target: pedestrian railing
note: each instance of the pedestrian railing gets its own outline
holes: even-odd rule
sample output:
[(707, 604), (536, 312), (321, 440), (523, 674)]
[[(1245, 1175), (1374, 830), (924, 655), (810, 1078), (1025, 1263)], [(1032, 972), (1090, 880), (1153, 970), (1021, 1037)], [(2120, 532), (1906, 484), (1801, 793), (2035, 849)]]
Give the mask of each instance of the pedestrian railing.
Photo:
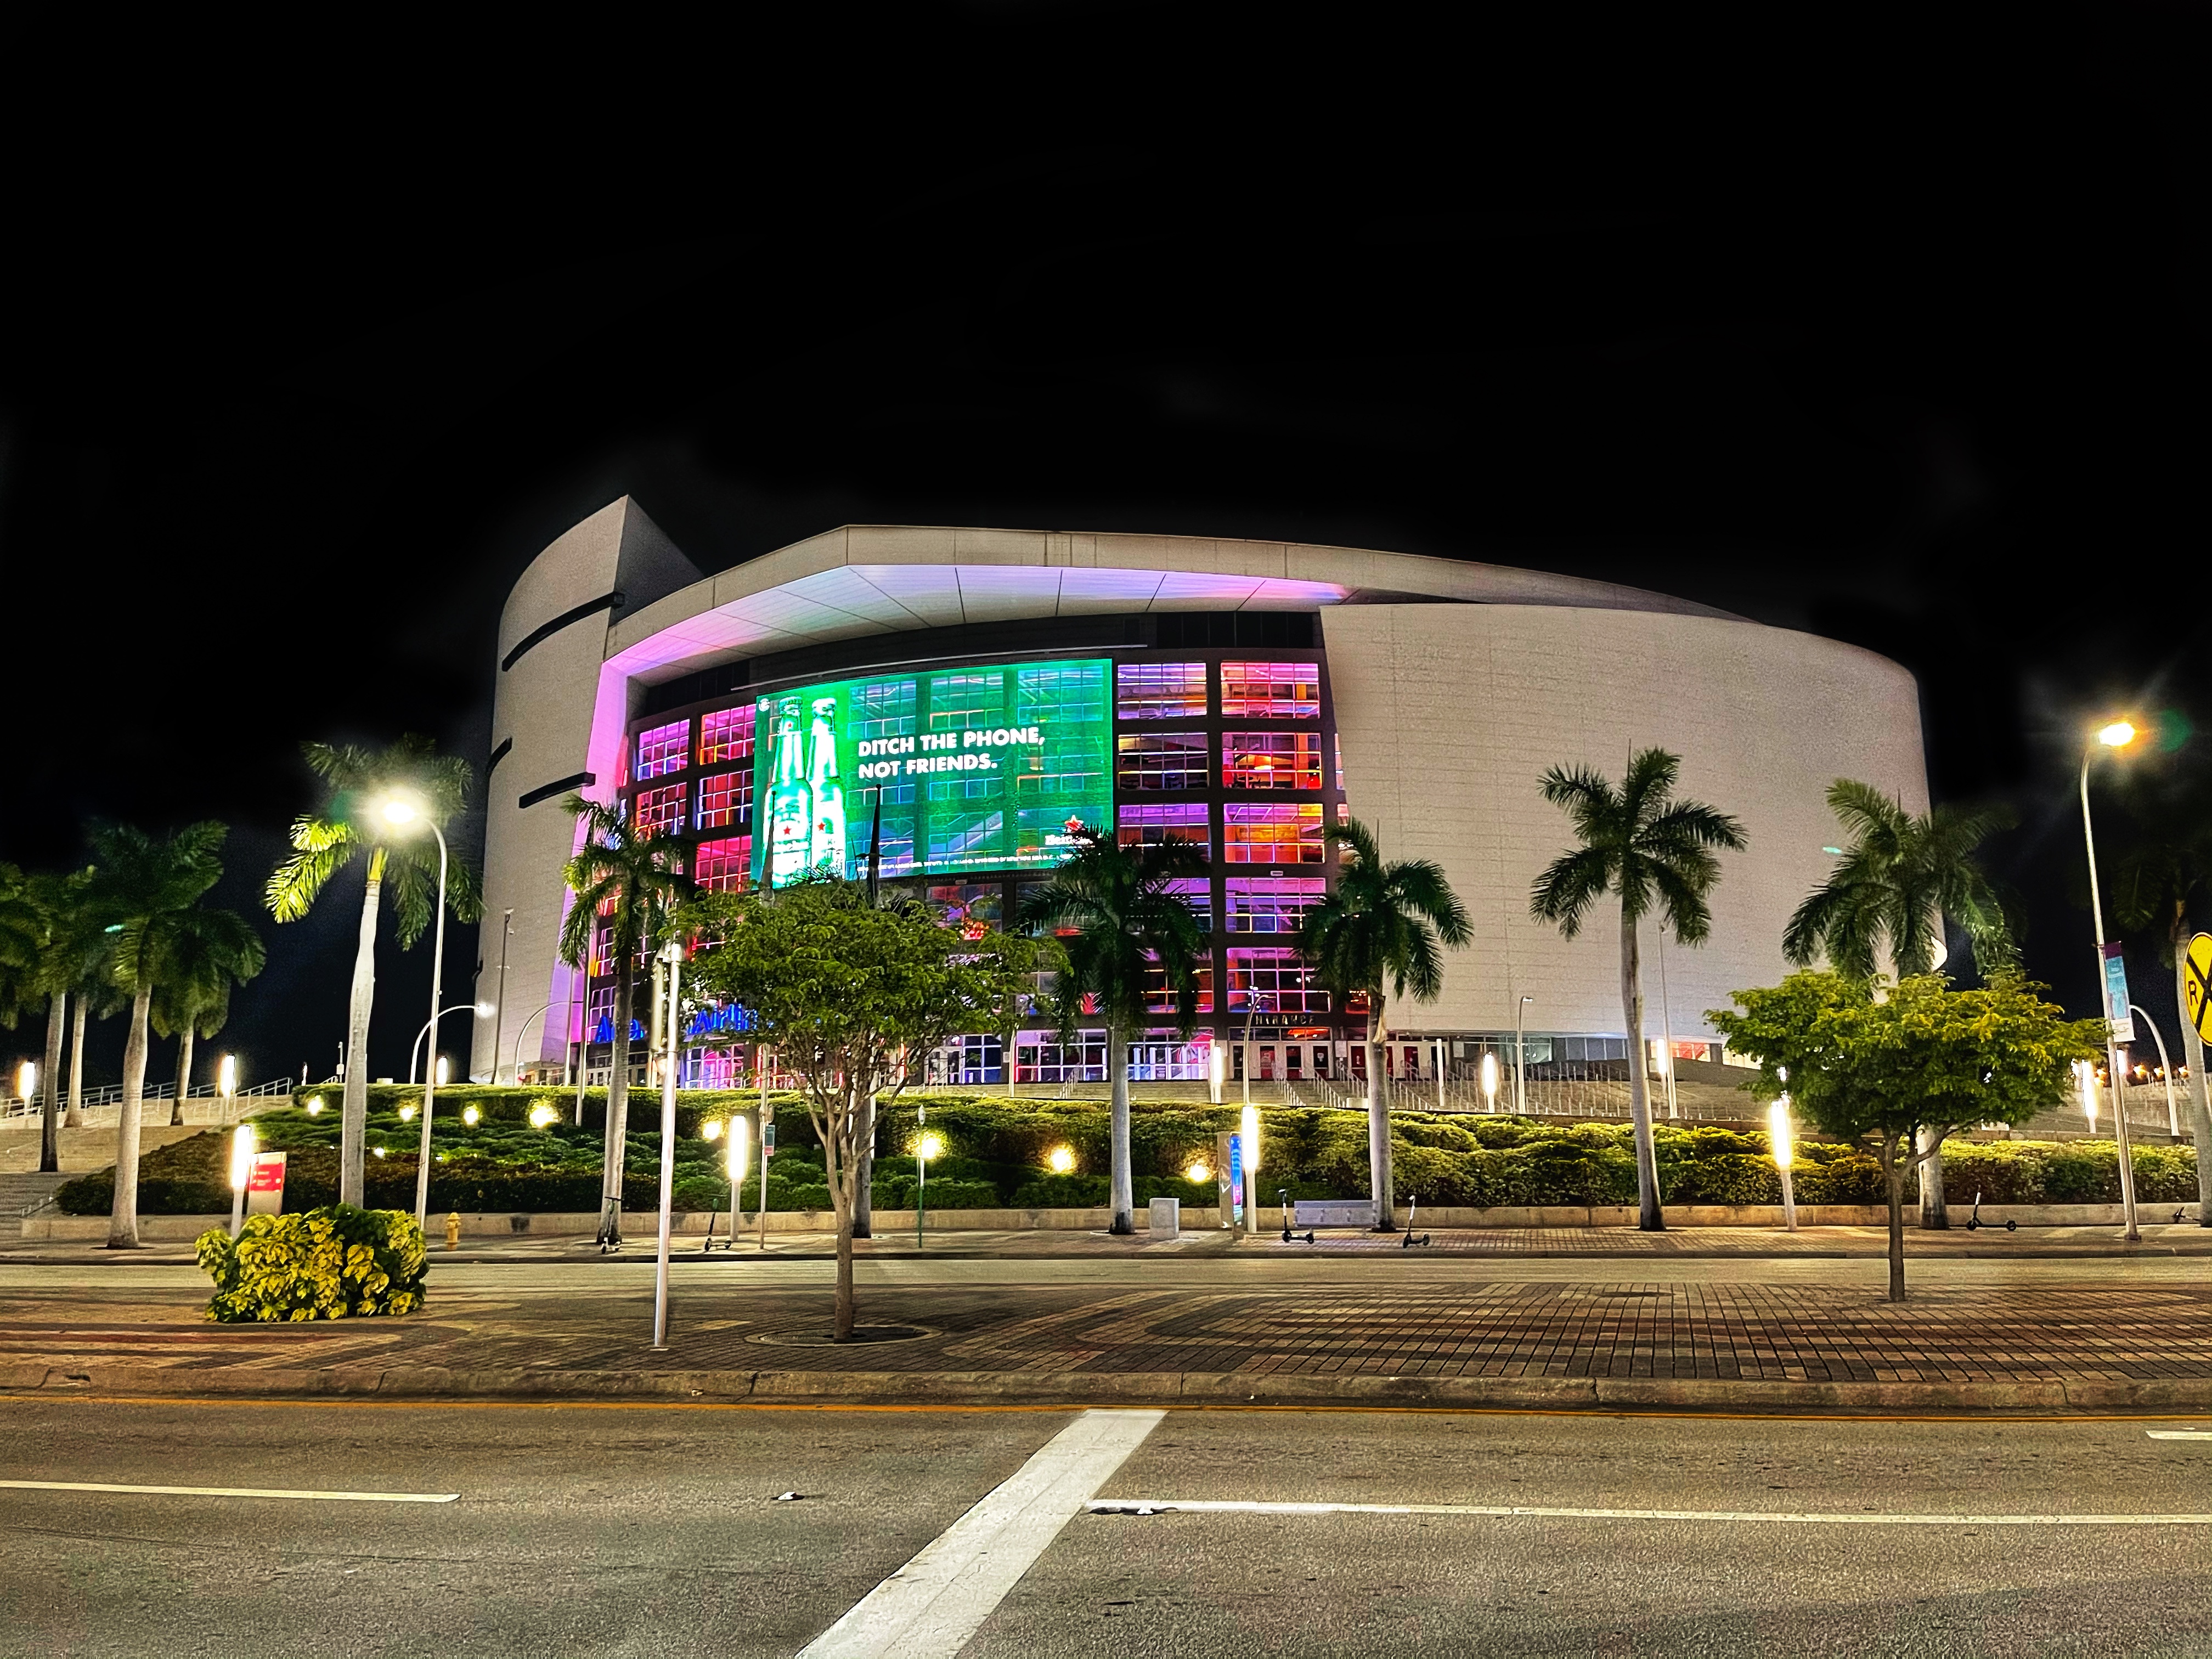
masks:
[[(289, 1097), (295, 1085), (289, 1078), (272, 1080), (223, 1096), (210, 1085), (191, 1089), (182, 1103), (181, 1117), (185, 1123), (205, 1125), (230, 1123), (274, 1097)], [(84, 1091), (76, 1111), (82, 1127), (114, 1127), (119, 1120), (124, 1091), (120, 1085), (105, 1085)], [(13, 1097), (0, 1101), (0, 1127), (40, 1117), (43, 1102)], [(142, 1094), (142, 1108), (167, 1107), (172, 1115), (177, 1115), (178, 1103), (173, 1081), (148, 1087)]]

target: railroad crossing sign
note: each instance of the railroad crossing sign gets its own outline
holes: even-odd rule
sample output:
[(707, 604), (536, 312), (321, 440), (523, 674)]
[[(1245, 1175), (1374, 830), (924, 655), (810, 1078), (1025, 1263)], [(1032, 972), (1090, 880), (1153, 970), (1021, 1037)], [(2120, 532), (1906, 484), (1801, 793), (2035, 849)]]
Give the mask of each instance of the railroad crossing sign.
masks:
[(2212, 1042), (2212, 993), (2207, 989), (2212, 987), (2212, 934), (2197, 933), (2190, 941), (2184, 966), (2184, 979), (2187, 1016), (2204, 1040)]

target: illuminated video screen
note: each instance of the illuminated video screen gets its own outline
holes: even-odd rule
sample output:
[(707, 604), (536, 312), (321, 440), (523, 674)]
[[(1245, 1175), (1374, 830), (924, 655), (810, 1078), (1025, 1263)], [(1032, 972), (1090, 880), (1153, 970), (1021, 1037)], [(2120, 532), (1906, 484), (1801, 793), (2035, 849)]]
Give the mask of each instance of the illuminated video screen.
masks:
[(752, 881), (781, 886), (812, 870), (851, 879), (866, 877), (872, 835), (878, 835), (881, 875), (1050, 868), (1073, 848), (1072, 825), (1112, 826), (1112, 664), (1103, 658), (974, 667), (830, 682), (762, 696), (757, 701)]

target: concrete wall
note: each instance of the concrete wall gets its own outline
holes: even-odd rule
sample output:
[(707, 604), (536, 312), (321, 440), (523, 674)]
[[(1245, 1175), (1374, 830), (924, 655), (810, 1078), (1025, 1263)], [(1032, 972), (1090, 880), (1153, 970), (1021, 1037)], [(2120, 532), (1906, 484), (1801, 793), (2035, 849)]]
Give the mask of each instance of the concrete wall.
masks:
[[(1735, 621), (1631, 611), (1506, 605), (1341, 605), (1322, 612), (1351, 811), (1377, 830), (1386, 857), (1436, 859), (1473, 915), (1475, 944), (1449, 957), (1443, 996), (1435, 1005), (1389, 1006), (1390, 1029), (1442, 1032), (1511, 1030), (1516, 996), (1531, 994), (1530, 1030), (1620, 1034), (1618, 909), (1600, 909), (1571, 944), (1528, 916), (1530, 884), (1571, 842), (1570, 821), (1537, 793), (1547, 766), (1589, 764), (1619, 781), (1631, 750), (1657, 745), (1682, 757), (1680, 794), (1731, 811), (1747, 826), (1748, 851), (1723, 857), (1711, 940), (1702, 949), (1667, 948), (1664, 969), (1676, 1036), (1709, 1035), (1703, 1011), (1726, 1006), (1732, 989), (1774, 983), (1786, 972), (1780, 935), (1790, 912), (1826, 875), (1838, 831), (1822, 795), (1835, 777), (1862, 779), (1923, 811), (1928, 802), (1916, 686), (1905, 670), (1870, 653), (1796, 632)], [(1661, 982), (1652, 924), (1644, 937), (1647, 1036), (1660, 1035)]]

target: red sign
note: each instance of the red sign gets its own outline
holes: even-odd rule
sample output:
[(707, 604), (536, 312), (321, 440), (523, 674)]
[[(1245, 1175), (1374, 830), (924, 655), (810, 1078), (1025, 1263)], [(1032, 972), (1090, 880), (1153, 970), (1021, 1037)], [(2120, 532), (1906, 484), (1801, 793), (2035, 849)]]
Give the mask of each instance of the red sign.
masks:
[(256, 1152), (247, 1179), (246, 1210), (248, 1214), (274, 1214), (281, 1212), (287, 1156), (283, 1151)]

